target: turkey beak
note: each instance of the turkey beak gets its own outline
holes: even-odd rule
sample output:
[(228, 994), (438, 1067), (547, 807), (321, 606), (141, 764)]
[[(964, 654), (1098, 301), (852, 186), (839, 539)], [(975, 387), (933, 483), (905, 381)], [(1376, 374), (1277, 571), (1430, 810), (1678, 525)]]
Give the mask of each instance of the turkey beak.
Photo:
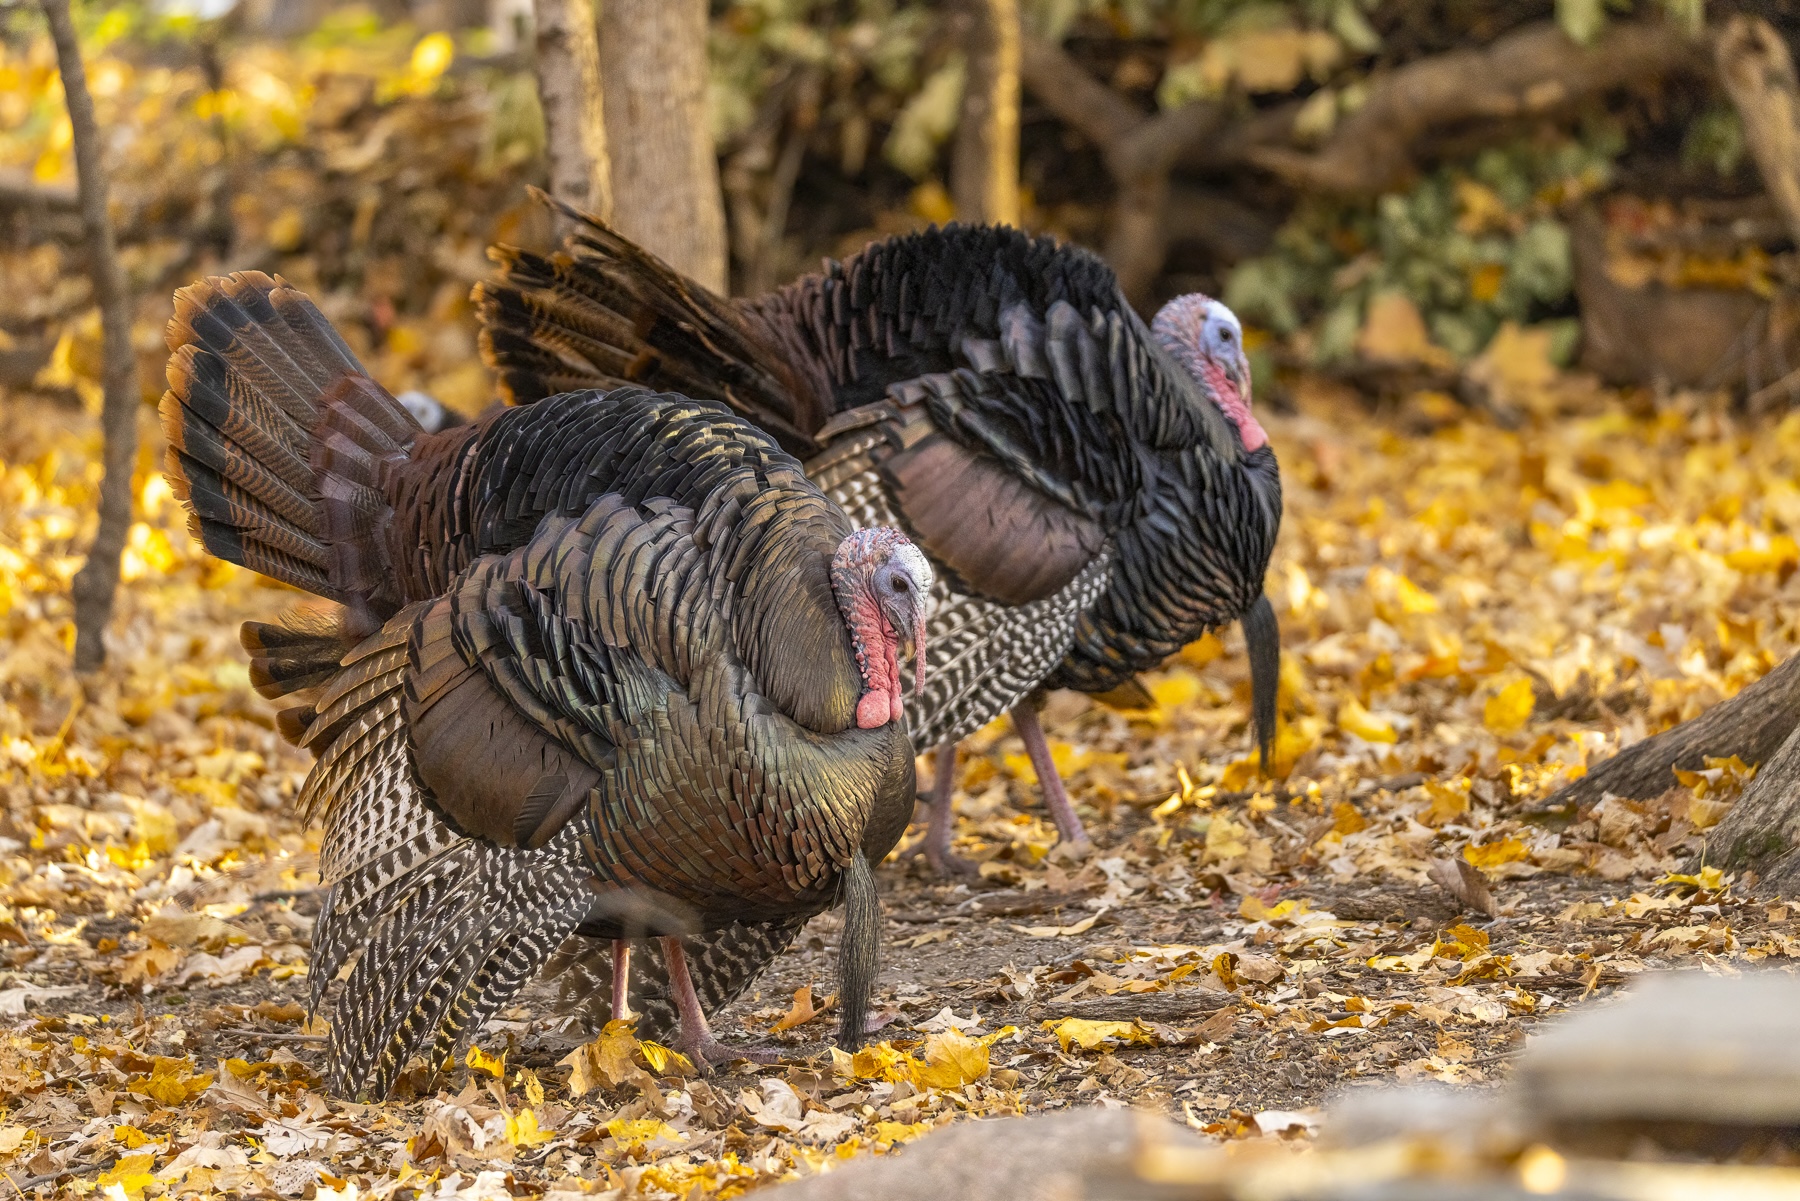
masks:
[(1250, 406), (1252, 395), (1252, 378), (1247, 356), (1240, 350), (1226, 366), (1226, 373), (1236, 387), (1239, 396), (1246, 406)]

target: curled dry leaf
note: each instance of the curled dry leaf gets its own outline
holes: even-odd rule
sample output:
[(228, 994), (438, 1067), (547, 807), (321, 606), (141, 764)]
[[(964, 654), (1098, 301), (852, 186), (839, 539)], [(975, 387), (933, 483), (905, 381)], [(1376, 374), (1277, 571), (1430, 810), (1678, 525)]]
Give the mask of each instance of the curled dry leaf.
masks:
[(1490, 917), (1497, 916), (1497, 906), (1487, 882), (1481, 871), (1466, 859), (1459, 856), (1434, 860), (1428, 870), (1428, 877), (1445, 890), (1463, 907)]

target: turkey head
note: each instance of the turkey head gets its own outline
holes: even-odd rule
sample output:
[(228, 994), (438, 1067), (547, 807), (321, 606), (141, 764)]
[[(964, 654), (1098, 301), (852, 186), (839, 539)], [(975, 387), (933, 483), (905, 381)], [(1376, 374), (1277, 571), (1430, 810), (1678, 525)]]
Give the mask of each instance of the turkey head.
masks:
[(897, 530), (880, 527), (856, 531), (840, 544), (832, 560), (831, 573), (834, 596), (848, 626), (865, 689), (856, 706), (856, 726), (871, 730), (903, 716), (899, 669), (899, 656), (906, 649), (914, 659), (914, 697), (922, 695), (925, 682), (925, 620), (929, 593), (935, 578), (927, 558)]

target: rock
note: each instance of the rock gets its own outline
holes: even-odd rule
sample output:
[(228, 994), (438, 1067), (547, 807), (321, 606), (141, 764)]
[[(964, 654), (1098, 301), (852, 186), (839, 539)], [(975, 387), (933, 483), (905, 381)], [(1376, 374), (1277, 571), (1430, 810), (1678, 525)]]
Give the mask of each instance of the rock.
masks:
[(859, 1159), (823, 1175), (773, 1188), (768, 1194), (772, 1201), (950, 1201), (974, 1197), (985, 1201), (1075, 1201), (1092, 1196), (1090, 1180), (1133, 1178), (1139, 1154), (1159, 1149), (1205, 1152), (1212, 1144), (1187, 1129), (1159, 1117), (1127, 1110), (1083, 1109), (1025, 1117), (963, 1122), (927, 1135), (886, 1156)]
[(1697, 971), (1647, 975), (1618, 1002), (1577, 1012), (1530, 1039), (1514, 1078), (1520, 1103), (1549, 1129), (1570, 1123), (1669, 1122), (1719, 1126), (1800, 1127), (1800, 978), (1765, 969), (1734, 977), (1716, 977)]
[(1509, 1131), (1517, 1124), (1513, 1108), (1496, 1092), (1430, 1082), (1398, 1086), (1387, 1084), (1349, 1088), (1332, 1100), (1321, 1125), (1320, 1146), (1328, 1148), (1351, 1148), (1369, 1145), (1389, 1139), (1422, 1136), (1493, 1142), (1497, 1132)]

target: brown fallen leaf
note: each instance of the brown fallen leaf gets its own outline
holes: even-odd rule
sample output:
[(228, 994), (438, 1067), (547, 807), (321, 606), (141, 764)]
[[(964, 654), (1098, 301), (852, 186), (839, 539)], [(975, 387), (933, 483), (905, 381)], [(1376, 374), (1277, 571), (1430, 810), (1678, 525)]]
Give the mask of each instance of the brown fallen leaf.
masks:
[(836, 998), (834, 994), (815, 1006), (813, 999), (811, 985), (805, 985), (795, 991), (793, 1003), (788, 1012), (775, 1022), (771, 1029), (777, 1033), (803, 1025), (817, 1018), (834, 1006)]
[(1247, 953), (1238, 954), (1235, 969), (1236, 976), (1261, 984), (1268, 984), (1280, 979), (1285, 975), (1285, 970), (1279, 961), (1271, 957)]
[(127, 985), (138, 983), (146, 984), (167, 973), (180, 964), (185, 957), (184, 953), (152, 938), (148, 948), (124, 956), (119, 970), (119, 983)]
[(1428, 870), (1429, 878), (1443, 888), (1461, 905), (1489, 917), (1497, 916), (1497, 906), (1484, 876), (1480, 870), (1461, 857), (1434, 860)]
[(1047, 938), (1073, 936), (1085, 933), (1094, 926), (1103, 914), (1097, 913), (1071, 925), (1065, 926), (1012, 926), (1013, 929), (1034, 938)]
[(1195, 1030), (1195, 1037), (1202, 1042), (1217, 1043), (1229, 1036), (1235, 1025), (1238, 1015), (1236, 1006), (1225, 1006)]

